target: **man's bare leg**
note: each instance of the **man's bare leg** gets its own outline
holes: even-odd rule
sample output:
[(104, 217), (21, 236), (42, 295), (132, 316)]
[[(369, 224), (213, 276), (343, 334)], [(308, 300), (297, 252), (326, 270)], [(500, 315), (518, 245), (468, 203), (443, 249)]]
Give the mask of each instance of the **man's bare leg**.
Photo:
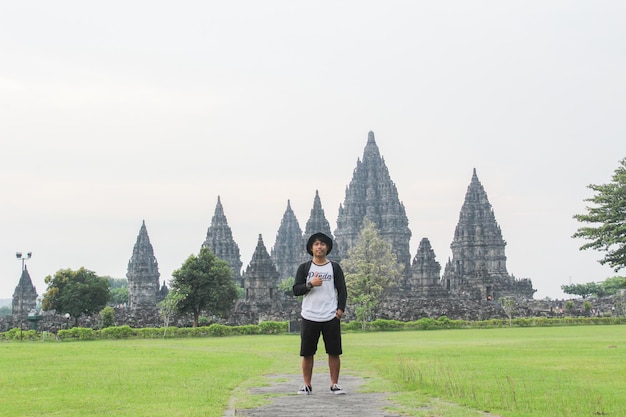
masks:
[(312, 386), (311, 384), (313, 368), (314, 364), (314, 356), (303, 356), (302, 359), (302, 372), (303, 376), (304, 384), (308, 386)]
[(338, 382), (339, 375), (340, 371), (340, 356), (338, 355), (328, 355), (328, 362), (330, 373), (331, 387), (335, 384), (339, 383)]

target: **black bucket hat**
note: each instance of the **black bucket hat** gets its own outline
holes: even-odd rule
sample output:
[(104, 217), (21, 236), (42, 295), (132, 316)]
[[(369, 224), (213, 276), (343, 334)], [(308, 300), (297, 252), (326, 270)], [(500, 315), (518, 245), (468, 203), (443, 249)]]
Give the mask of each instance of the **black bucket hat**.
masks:
[(313, 256), (312, 249), (313, 243), (317, 240), (321, 241), (321, 242), (325, 243), (328, 249), (326, 254), (328, 255), (331, 251), (333, 247), (333, 243), (331, 238), (323, 233), (319, 232), (310, 236), (306, 245), (306, 249), (309, 255)]

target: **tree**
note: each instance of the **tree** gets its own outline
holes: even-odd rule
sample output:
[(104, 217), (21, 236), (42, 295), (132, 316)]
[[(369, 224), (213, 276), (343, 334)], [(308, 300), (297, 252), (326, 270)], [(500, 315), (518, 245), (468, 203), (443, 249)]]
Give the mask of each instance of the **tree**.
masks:
[(180, 268), (173, 272), (172, 288), (185, 296), (178, 304), (178, 311), (182, 313), (193, 313), (193, 327), (198, 327), (198, 320), (202, 311), (208, 311), (217, 316), (223, 316), (231, 309), (237, 297), (237, 292), (232, 275), (232, 270), (227, 262), (216, 257), (208, 247), (202, 247), (198, 256), (191, 255)]
[[(290, 296), (293, 296), (293, 286), (295, 282), (295, 277), (289, 277), (284, 279), (279, 283), (278, 287), (279, 291), (280, 291)], [(299, 296), (298, 295), (297, 299), (302, 302), (303, 296)]]
[(626, 288), (626, 278), (618, 276), (608, 278), (600, 283), (592, 282), (580, 284), (576, 284), (562, 285), (561, 288), (565, 294), (578, 295), (584, 299), (588, 296), (593, 295), (600, 297), (608, 296), (616, 294), (619, 289)]
[(604, 295), (603, 291), (602, 286), (594, 282), (587, 283), (563, 285), (562, 284), (561, 288), (565, 294), (576, 295), (580, 296), (584, 299), (591, 295), (602, 296)]
[(289, 277), (284, 279), (279, 283), (278, 287), (279, 291), (280, 291), (284, 293), (292, 294), (292, 289), (295, 281), (295, 277)]
[(111, 292), (110, 304), (114, 306), (122, 305), (128, 303), (128, 287), (119, 287), (117, 288), (113, 288), (109, 291)]
[(509, 326), (512, 327), (512, 319), (517, 305), (516, 300), (512, 297), (502, 297), (497, 300), (499, 301), (507, 316), (509, 320)]
[(125, 278), (115, 278), (108, 276), (102, 276), (109, 282), (109, 286), (111, 289), (120, 288), (127, 288), (128, 286), (128, 280)]
[(594, 249), (605, 253), (605, 257), (598, 262), (602, 265), (607, 264), (617, 272), (626, 266), (626, 157), (620, 161), (620, 166), (615, 170), (611, 183), (602, 185), (588, 184), (588, 188), (596, 192), (593, 197), (584, 200), (595, 204), (595, 207), (587, 207), (587, 214), (577, 214), (573, 216), (577, 221), (585, 223), (598, 224), (598, 227), (580, 227), (572, 237), (586, 239), (591, 241), (580, 247), (580, 250)]
[(110, 305), (115, 306), (126, 304), (128, 303), (128, 280), (124, 278), (114, 278), (107, 276), (103, 278), (105, 278), (108, 280), (111, 294)]
[(100, 312), (100, 316), (102, 325), (102, 329), (103, 328), (111, 327), (115, 325), (115, 312), (113, 308), (114, 307), (108, 306), (101, 311)]
[(341, 264), (344, 271), (350, 301), (354, 306), (357, 320), (364, 322), (372, 319), (385, 294), (397, 285), (402, 276), (403, 265), (399, 264), (395, 255), (391, 251), (391, 246), (380, 236), (375, 224), (366, 218), (354, 248), (350, 249), (346, 258)]
[(601, 283), (604, 291), (605, 295), (614, 295), (621, 289), (626, 289), (626, 277), (616, 276), (614, 277), (608, 278)]
[(97, 313), (105, 307), (110, 298), (109, 285), (107, 279), (99, 277), (93, 272), (82, 267), (78, 270), (74, 271), (70, 269), (65, 269), (57, 271), (54, 276), (47, 276), (44, 280), (48, 286), (43, 298), (42, 305), (43, 310), (56, 310), (59, 314), (67, 313), (75, 319), (75, 325), (77, 325), (78, 319), (82, 314), (89, 315)]
[(162, 301), (158, 303), (158, 307), (161, 315), (164, 321), (164, 331), (163, 338), (165, 338), (170, 321), (180, 302), (180, 301), (186, 296), (178, 291), (179, 290), (172, 289)]

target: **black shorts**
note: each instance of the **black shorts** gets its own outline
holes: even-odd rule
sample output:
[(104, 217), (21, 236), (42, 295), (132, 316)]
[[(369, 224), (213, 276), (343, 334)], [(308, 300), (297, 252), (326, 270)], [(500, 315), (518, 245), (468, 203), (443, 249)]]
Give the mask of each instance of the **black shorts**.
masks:
[(327, 354), (337, 356), (342, 354), (341, 333), (341, 325), (339, 319), (336, 317), (331, 320), (326, 322), (318, 322), (312, 321), (302, 318), (301, 327), (301, 339), (300, 356), (312, 356), (316, 353), (320, 334), (323, 338)]

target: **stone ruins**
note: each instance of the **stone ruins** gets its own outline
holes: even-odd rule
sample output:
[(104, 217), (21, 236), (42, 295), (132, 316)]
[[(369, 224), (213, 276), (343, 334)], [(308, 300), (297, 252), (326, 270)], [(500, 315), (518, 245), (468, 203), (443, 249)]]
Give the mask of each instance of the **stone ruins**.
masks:
[(220, 259), (225, 260), (229, 264), (233, 271), (233, 277), (237, 285), (243, 287), (243, 283), (241, 273), (242, 264), (238, 245), (234, 241), (230, 227), (224, 214), (223, 208), (219, 196), (218, 197), (217, 204), (210, 225), (208, 229), (206, 238), (202, 246), (207, 247)]
[(409, 271), (411, 258), (409, 246), (411, 235), (404, 206), (399, 199), (395, 183), (391, 180), (389, 172), (376, 144), (373, 132), (369, 132), (362, 160), (357, 160), (357, 165), (353, 173), (353, 177), (346, 190), (344, 203), (340, 205), (334, 237), (337, 244), (337, 254), (340, 258), (345, 257), (349, 249), (353, 247), (360, 234), (363, 221), (366, 217), (375, 224), (381, 236), (390, 243), (399, 263), (404, 265), (404, 271)]
[[(309, 258), (304, 248), (307, 237), (316, 232), (322, 232), (334, 238), (335, 246), (329, 258), (340, 262), (357, 240), (365, 217), (373, 222), (404, 268), (404, 276), (397, 292), (386, 301), (378, 317), (408, 320), (445, 315), (451, 318), (473, 319), (504, 316), (497, 300), (501, 297), (513, 297), (520, 301), (532, 299), (535, 292), (530, 279), (519, 279), (508, 273), (506, 266), (505, 242), (486, 193), (474, 169), (460, 213), (451, 247), (452, 257), (447, 260), (443, 272), (427, 237), (422, 238), (415, 255), (412, 259), (409, 244), (412, 235), (404, 206), (375, 140), (374, 133), (369, 132), (362, 159), (358, 159), (350, 182), (345, 192), (345, 199), (338, 209), (336, 228), (333, 234), (323, 209), (319, 194), (316, 190), (311, 211), (303, 232), (288, 200), (273, 247), (268, 251), (260, 235), (251, 261), (243, 273), (239, 248), (233, 237), (219, 196), (203, 246), (207, 246), (230, 265), (236, 285), (244, 289), (245, 297), (238, 302), (226, 321), (230, 324), (247, 324), (267, 320), (296, 320), (299, 316), (299, 301), (294, 297), (277, 289), (281, 281), (294, 276), (297, 266)], [(166, 285), (159, 286), (158, 264), (143, 222), (127, 270), (129, 301), (127, 311), (131, 316), (143, 315), (154, 319), (143, 319), (141, 323), (159, 322), (156, 304), (168, 294)], [(37, 295), (25, 268), (14, 296), (13, 314), (23, 314), (33, 308)], [(348, 320), (350, 315), (348, 299)]]
[(37, 297), (38, 297), (36, 289), (32, 282), (31, 278), (26, 265), (24, 265), (19, 282), (14, 291), (12, 301), (12, 316), (17, 317), (27, 317), (30, 311), (37, 308)]
[(160, 274), (158, 269), (158, 265), (147, 231), (145, 223), (143, 221), (134, 247), (132, 256), (128, 264), (127, 272), (128, 288), (128, 307), (132, 315), (143, 311), (157, 313), (157, 304), (160, 300), (161, 290), (159, 286), (159, 280)]

